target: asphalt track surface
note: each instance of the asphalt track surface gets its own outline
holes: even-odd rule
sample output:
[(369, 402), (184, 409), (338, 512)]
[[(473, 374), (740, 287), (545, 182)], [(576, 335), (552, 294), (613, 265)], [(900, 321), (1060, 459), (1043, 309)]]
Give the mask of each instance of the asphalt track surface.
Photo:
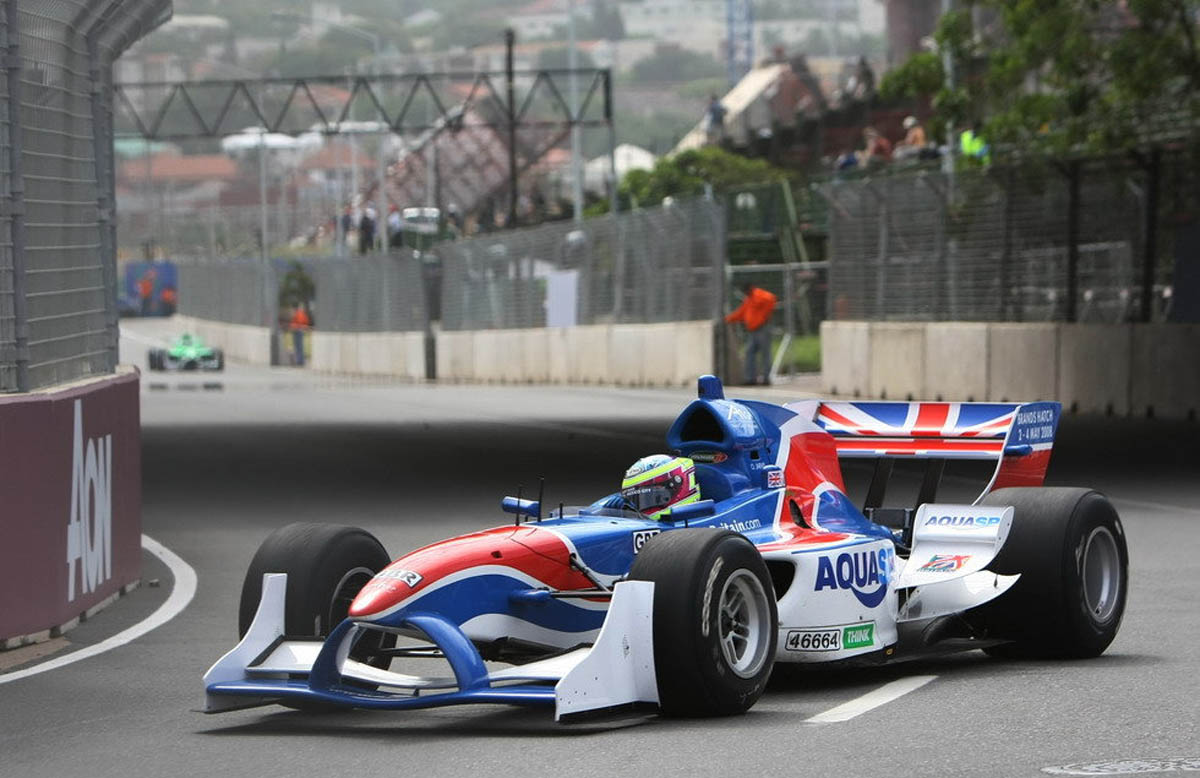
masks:
[[(1121, 512), (1130, 545), (1132, 586), (1122, 631), (1103, 658), (1079, 662), (1003, 662), (976, 653), (867, 671), (826, 671), (774, 679), (767, 695), (746, 716), (719, 720), (672, 720), (650, 717), (562, 726), (546, 710), (472, 706), (403, 713), (356, 712), (315, 716), (271, 707), (210, 716), (199, 713), (202, 672), (236, 640), (236, 604), (245, 569), (262, 537), (292, 520), (359, 524), (376, 534), (393, 555), (434, 540), (507, 521), (498, 509), (498, 497), (547, 477), (547, 501), (580, 502), (612, 489), (629, 462), (660, 447), (664, 431), (690, 392), (588, 388), (425, 386), (332, 379), (290, 370), (229, 366), (221, 390), (197, 388), (193, 376), (143, 377), (144, 531), (189, 562), (199, 578), (195, 600), (172, 621), (118, 649), (11, 683), (0, 682), (0, 776), (236, 776), (387, 775), (586, 776), (667, 775), (1026, 776), (1048, 766), (1122, 758), (1200, 756), (1200, 608), (1200, 490), (1196, 423), (1068, 418), (1061, 425), (1050, 476), (1052, 483), (1095, 486), (1110, 495)], [(165, 565), (147, 553), (143, 587), (72, 632), (58, 656), (116, 633), (146, 616), (165, 600), (175, 582)], [(937, 678), (886, 704), (836, 724), (806, 721), (888, 684), (922, 676)], [(170, 322), (137, 322), (123, 343), (125, 361), (144, 362), (145, 343), (170, 334)]]

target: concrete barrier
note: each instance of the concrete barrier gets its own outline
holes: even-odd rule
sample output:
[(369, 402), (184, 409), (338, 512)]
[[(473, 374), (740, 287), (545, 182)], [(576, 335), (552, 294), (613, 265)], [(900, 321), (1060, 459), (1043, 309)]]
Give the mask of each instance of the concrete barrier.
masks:
[(1076, 324), (1060, 324), (1058, 332), (1058, 381), (1057, 396), (1066, 408), (1082, 412), (1127, 414), (1129, 409), (1132, 344), (1132, 325)]
[(317, 371), (357, 375), (392, 376), (421, 381), (424, 377), (424, 339), (422, 333), (407, 332), (397, 333), (343, 333), (314, 330), (311, 334), (310, 368)]
[(0, 648), (47, 639), (71, 628), (119, 595), (135, 586), (141, 574), (141, 454), (138, 373), (134, 368), (120, 368), (118, 374), (25, 394), (0, 395), (0, 429), (4, 432), (0, 451), (0, 513), (3, 519), (3, 539), (0, 543)]
[(846, 396), (860, 396), (869, 394), (868, 384), (870, 341), (870, 323), (853, 321), (827, 321), (821, 323), (822, 386), (828, 393)]
[[(989, 325), (988, 356), (988, 399), (992, 401), (1015, 401), (1058, 400), (1058, 325), (1050, 323), (994, 323)], [(943, 359), (949, 355), (937, 355)]]
[(218, 347), (224, 351), (227, 358), (251, 364), (269, 365), (271, 352), (271, 334), (269, 328), (228, 323), (183, 316), (176, 316), (175, 321), (180, 328), (198, 336), (211, 346)]
[(925, 356), (923, 360), (924, 397), (937, 400), (952, 399), (971, 401), (982, 401), (988, 399), (988, 339), (989, 325), (985, 323), (944, 322), (927, 324), (925, 328)]
[(1196, 418), (1200, 413), (1200, 324), (1151, 324), (1134, 326), (1131, 338), (1131, 412), (1138, 415), (1146, 414), (1167, 418)]
[(912, 399), (924, 397), (925, 323), (904, 323), (878, 322), (870, 326), (870, 341), (868, 357), (869, 371), (868, 387), (872, 396), (888, 399)]
[[(1170, 418), (1193, 418), (1200, 413), (1200, 325), (1187, 324), (929, 323), (910, 323), (825, 321), (822, 325), (822, 385), (826, 391), (843, 396), (901, 397), (910, 394), (923, 399), (1009, 401), (1055, 400), (1081, 413), (1149, 414)], [(917, 390), (913, 370), (922, 376)]]

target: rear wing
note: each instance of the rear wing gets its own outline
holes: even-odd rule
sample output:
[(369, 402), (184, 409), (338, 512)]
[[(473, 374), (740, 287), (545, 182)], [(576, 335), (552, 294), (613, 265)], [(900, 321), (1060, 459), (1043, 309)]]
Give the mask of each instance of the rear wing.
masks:
[(994, 489), (1015, 486), (1040, 486), (1044, 479), (1062, 407), (1058, 402), (1010, 403), (900, 402), (834, 402), (818, 403), (813, 421), (833, 436), (839, 458), (870, 458), (878, 461), (865, 507), (879, 507), (894, 460), (903, 458), (929, 460), (918, 503), (933, 502), (946, 459), (988, 460), (997, 462), (992, 477), (977, 501)]

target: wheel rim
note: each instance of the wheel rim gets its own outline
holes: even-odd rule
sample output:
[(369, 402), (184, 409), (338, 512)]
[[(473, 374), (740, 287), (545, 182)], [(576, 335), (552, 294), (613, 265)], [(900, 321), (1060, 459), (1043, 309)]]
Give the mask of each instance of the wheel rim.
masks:
[(737, 675), (744, 678), (752, 677), (759, 672), (767, 659), (770, 614), (767, 596), (759, 579), (749, 571), (741, 569), (734, 572), (726, 581), (721, 592), (719, 617), (719, 637), (723, 655), (731, 670)]
[(358, 567), (350, 570), (345, 573), (334, 590), (330, 603), (328, 622), (325, 626), (325, 630), (331, 630), (347, 616), (351, 604), (359, 592), (375, 575), (374, 571), (364, 567)]
[(1112, 533), (1106, 527), (1097, 527), (1088, 537), (1084, 550), (1082, 569), (1083, 573), (1083, 589), (1087, 607), (1092, 618), (1098, 622), (1104, 622), (1111, 618), (1117, 608), (1122, 582), (1122, 575), (1118, 545)]

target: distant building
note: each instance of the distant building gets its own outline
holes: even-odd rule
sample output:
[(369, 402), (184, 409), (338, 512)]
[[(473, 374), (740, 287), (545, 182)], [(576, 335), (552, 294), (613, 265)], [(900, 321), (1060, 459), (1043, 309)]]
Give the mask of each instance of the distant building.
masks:
[[(508, 16), (507, 22), (516, 34), (518, 40), (525, 41), (554, 37), (558, 30), (568, 25), (568, 0), (536, 0), (519, 8)], [(581, 9), (576, 7), (576, 20), (579, 20)], [(587, 13), (586, 9), (581, 12)]]

